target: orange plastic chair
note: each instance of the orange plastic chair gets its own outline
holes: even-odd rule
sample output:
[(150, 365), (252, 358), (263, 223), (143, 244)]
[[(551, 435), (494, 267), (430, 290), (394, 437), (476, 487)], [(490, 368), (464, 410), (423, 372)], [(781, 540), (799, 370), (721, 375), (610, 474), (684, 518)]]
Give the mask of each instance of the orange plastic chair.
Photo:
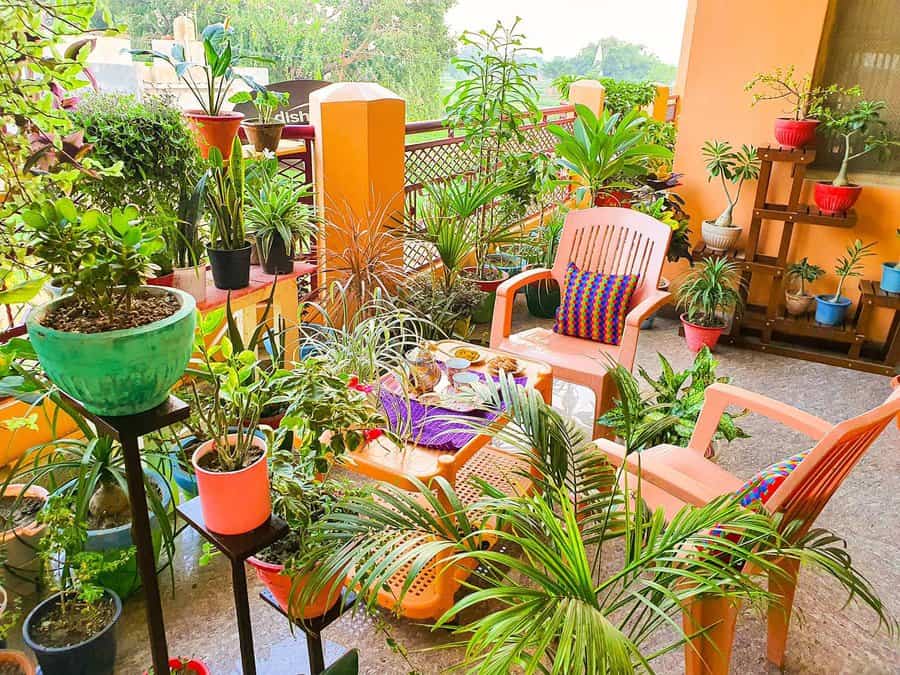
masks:
[[(545, 362), (553, 366), (553, 377), (589, 387), (595, 394), (595, 421), (611, 406), (614, 387), (607, 373), (607, 356), (631, 370), (634, 360), (641, 323), (669, 300), (669, 293), (657, 289), (671, 234), (669, 226), (645, 214), (625, 208), (600, 207), (570, 211), (567, 215), (553, 269), (539, 268), (526, 271), (511, 278), (499, 286), (493, 316), (490, 347)], [(640, 278), (631, 302), (620, 344), (616, 346), (557, 334), (545, 328), (534, 328), (510, 336), (513, 302), (517, 289), (542, 280), (555, 280), (562, 289), (567, 265), (572, 261), (581, 269), (619, 274), (639, 274)], [(594, 424), (594, 437), (605, 434), (606, 428)]]
[[(706, 391), (703, 409), (687, 448), (662, 445), (640, 452), (641, 491), (651, 508), (663, 508), (670, 518), (686, 504), (701, 506), (720, 495), (742, 489), (743, 481), (704, 457), (704, 453), (715, 432), (722, 414), (728, 405), (748, 408), (803, 433), (817, 441), (811, 451), (772, 494), (765, 505), (770, 512), (783, 514), (783, 523), (801, 522), (801, 526), (790, 535), (799, 538), (806, 534), (830, 498), (873, 442), (894, 418), (900, 426), (900, 380), (900, 376), (892, 381), (894, 391), (883, 404), (868, 412), (835, 425), (781, 402), (731, 385), (713, 384)], [(727, 675), (738, 607), (721, 598), (709, 597), (696, 600), (684, 611), (684, 630), (689, 634), (708, 629), (685, 647), (685, 675)], [(781, 568), (785, 574), (778, 577), (770, 576), (768, 589), (782, 600), (768, 609), (768, 660), (779, 668), (783, 666), (789, 624), (799, 568), (797, 561), (785, 561)], [(604, 438), (595, 443), (614, 466), (621, 466), (625, 460), (625, 449), (621, 446)], [(635, 452), (627, 458), (629, 473), (638, 473), (637, 457)]]

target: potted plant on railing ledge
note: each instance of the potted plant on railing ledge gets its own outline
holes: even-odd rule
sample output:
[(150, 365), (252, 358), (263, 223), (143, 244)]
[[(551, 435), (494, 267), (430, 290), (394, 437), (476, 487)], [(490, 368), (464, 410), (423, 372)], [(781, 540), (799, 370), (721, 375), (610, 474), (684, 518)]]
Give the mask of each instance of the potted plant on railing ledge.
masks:
[[(720, 180), (727, 204), (722, 213), (714, 220), (704, 220), (702, 224), (702, 236), (707, 248), (715, 252), (726, 252), (734, 247), (741, 234), (741, 228), (733, 223), (733, 211), (740, 198), (743, 185), (748, 180), (755, 180), (759, 177), (760, 163), (754, 146), (744, 145), (737, 151), (727, 141), (713, 140), (704, 143), (702, 153), (705, 160), (709, 182), (716, 178)], [(728, 187), (728, 182), (737, 186), (733, 196)]]
[(302, 201), (313, 194), (310, 184), (303, 185), (289, 176), (278, 173), (277, 159), (267, 159), (252, 164), (252, 171), (248, 171), (247, 182), (245, 219), (248, 232), (255, 242), (263, 269), (268, 274), (289, 274), (293, 272), (293, 259), (297, 252), (306, 248), (315, 237), (318, 222), (311, 207)]
[(245, 169), (239, 141), (235, 136), (232, 157), (227, 163), (216, 148), (211, 149), (209, 157), (210, 167), (197, 184), (203, 195), (210, 218), (210, 240), (207, 252), (210, 261), (215, 288), (233, 290), (244, 288), (249, 284), (251, 246), (246, 237), (245, 226)]
[(188, 294), (173, 288), (141, 286), (152, 267), (150, 257), (164, 245), (157, 232), (142, 225), (136, 208), (115, 209), (109, 214), (96, 210), (81, 211), (69, 199), (63, 198), (54, 202), (36, 203), (22, 213), (23, 231), (40, 270), (61, 282), (65, 295), (33, 310), (26, 322), (32, 345), (49, 379), (66, 393), (82, 402), (86, 409), (98, 415), (131, 415), (148, 410), (165, 401), (171, 386), (179, 379), (190, 357), (195, 320), (195, 300)]
[(753, 91), (752, 103), (753, 107), (762, 101), (784, 101), (789, 107), (784, 112), (785, 116), (776, 118), (774, 126), (774, 135), (780, 145), (791, 148), (802, 148), (813, 143), (820, 120), (816, 116), (825, 98), (840, 91), (836, 85), (825, 87), (813, 87), (810, 73), (799, 79), (794, 76), (795, 67), (792, 65), (784, 69), (776, 68), (770, 72), (758, 74), (746, 84), (745, 91)]
[(806, 292), (806, 284), (815, 282), (819, 278), (825, 274), (824, 270), (820, 266), (809, 263), (808, 258), (804, 258), (798, 262), (792, 263), (788, 268), (786, 278), (788, 282), (796, 278), (798, 283), (795, 289), (785, 288), (785, 303), (787, 314), (794, 316), (801, 316), (807, 313), (810, 309), (814, 300), (814, 296)]
[(266, 150), (274, 153), (278, 149), (285, 123), (275, 119), (275, 115), (280, 107), (288, 105), (290, 97), (290, 93), (273, 92), (260, 85), (255, 85), (252, 92), (244, 91), (235, 93), (229, 100), (233, 103), (251, 103), (257, 111), (257, 117), (250, 120), (245, 120), (240, 124), (257, 153)]
[(735, 263), (725, 258), (710, 258), (699, 263), (685, 275), (675, 292), (677, 307), (683, 311), (680, 318), (684, 328), (685, 338), (689, 349), (696, 353), (704, 346), (714, 349), (732, 314), (741, 312), (743, 301), (740, 291), (740, 267)]
[(850, 162), (872, 152), (878, 152), (885, 158), (892, 147), (900, 147), (900, 141), (895, 139), (885, 130), (886, 122), (880, 117), (887, 107), (885, 101), (869, 101), (861, 99), (862, 91), (858, 87), (843, 92), (842, 100), (834, 105), (822, 105), (820, 113), (824, 130), (843, 151), (839, 170), (833, 181), (816, 181), (813, 195), (816, 206), (827, 215), (835, 215), (846, 212), (855, 204), (862, 190), (861, 186), (850, 182), (847, 173)]
[[(223, 157), (228, 158), (232, 151), (233, 143), (244, 115), (238, 112), (222, 110), (235, 79), (240, 79), (252, 88), (260, 87), (253, 79), (239, 73), (235, 70), (245, 58), (237, 50), (232, 42), (233, 30), (227, 22), (208, 25), (201, 33), (204, 56), (203, 64), (186, 61), (184, 45), (175, 43), (169, 55), (153, 50), (140, 49), (128, 50), (132, 55), (161, 60), (170, 65), (192, 93), (201, 108), (185, 111), (189, 125), (196, 136), (202, 157), (207, 157), (211, 148), (217, 148)], [(194, 75), (198, 71), (203, 72), (203, 82), (199, 84)]]
[(41, 514), (41, 521), (47, 525), (47, 535), (42, 539), (41, 556), (52, 573), (46, 576), (57, 592), (37, 605), (27, 617), (22, 628), (25, 643), (33, 650), (44, 675), (70, 675), (74, 673), (90, 673), (94, 675), (112, 675), (115, 669), (116, 647), (115, 625), (122, 614), (122, 602), (114, 592), (97, 584), (97, 576), (114, 570), (126, 562), (127, 552), (115, 560), (105, 560), (100, 553), (83, 551), (86, 531), (65, 498), (54, 497)]
[(834, 270), (839, 279), (838, 287), (834, 295), (816, 295), (816, 309), (815, 318), (817, 322), (829, 326), (838, 326), (843, 323), (847, 310), (852, 303), (851, 299), (842, 295), (842, 290), (848, 277), (861, 277), (863, 268), (862, 259), (875, 254), (871, 249), (875, 246), (876, 241), (865, 245), (858, 239), (847, 246), (846, 253), (839, 258), (835, 266)]

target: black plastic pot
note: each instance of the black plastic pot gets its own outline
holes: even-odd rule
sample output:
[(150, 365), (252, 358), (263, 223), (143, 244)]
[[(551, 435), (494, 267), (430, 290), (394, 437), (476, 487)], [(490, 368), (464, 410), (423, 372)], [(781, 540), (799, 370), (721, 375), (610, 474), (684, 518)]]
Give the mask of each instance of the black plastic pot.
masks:
[(262, 260), (262, 265), (266, 274), (274, 275), (279, 274), (290, 274), (293, 270), (293, 261), (286, 249), (283, 239), (277, 233), (272, 236), (270, 244), (270, 248), (267, 254), (260, 248), (259, 253)]
[(115, 672), (116, 646), (115, 626), (121, 616), (122, 606), (120, 598), (112, 590), (104, 589), (105, 594), (114, 601), (116, 609), (113, 620), (97, 635), (81, 643), (67, 647), (46, 647), (35, 642), (31, 636), (31, 628), (40, 623), (44, 617), (56, 604), (61, 594), (57, 593), (41, 602), (30, 612), (23, 625), (23, 638), (28, 647), (34, 651), (43, 675), (111, 675)]
[(530, 314), (537, 318), (555, 318), (557, 310), (560, 304), (560, 290), (556, 280), (542, 280), (525, 286), (526, 303)]
[(236, 290), (249, 286), (250, 258), (251, 247), (247, 243), (243, 248), (231, 250), (224, 250), (209, 248), (207, 250), (213, 275), (214, 284), (216, 288), (224, 290)]

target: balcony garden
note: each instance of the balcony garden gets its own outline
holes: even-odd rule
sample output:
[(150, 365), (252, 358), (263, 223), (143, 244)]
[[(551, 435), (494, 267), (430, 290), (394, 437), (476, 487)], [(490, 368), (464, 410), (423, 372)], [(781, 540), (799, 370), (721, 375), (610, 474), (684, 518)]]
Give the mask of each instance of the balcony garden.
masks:
[[(87, 57), (97, 33), (94, 2), (34, 4), (14, 0), (0, 11), (2, 288), (7, 321), (0, 345), (2, 545), (0, 549), (0, 674), (43, 675), (408, 672), (691, 673), (755, 672), (766, 663), (789, 671), (890, 670), (897, 657), (895, 545), (889, 506), (900, 405), (897, 318), (884, 341), (862, 334), (867, 302), (897, 313), (896, 266), (880, 243), (852, 236), (836, 262), (791, 249), (792, 227), (853, 227), (859, 189), (848, 176), (853, 159), (897, 146), (881, 119), (887, 103), (866, 99), (858, 87), (817, 86), (786, 68), (754, 78), (752, 104), (785, 99), (793, 110), (773, 124), (778, 145), (758, 147), (716, 137), (693, 149), (723, 198), (718, 216), (693, 225), (676, 152), (675, 102), (657, 85), (562, 75), (559, 106), (541, 107), (531, 46), (518, 21), (463, 34), (457, 79), (438, 122), (406, 122), (402, 99), (373, 83), (334, 83), (310, 96), (310, 124), (286, 125), (278, 116), (292, 99), (242, 71), (241, 39), (229, 22), (214, 23), (170, 50), (131, 49), (185, 84), (198, 106), (185, 112), (168, 97), (92, 91)], [(801, 187), (817, 125), (842, 146), (843, 161), (834, 181), (815, 183), (815, 207), (801, 203)], [(763, 222), (785, 222), (777, 257), (762, 252)], [(772, 179), (791, 185), (788, 203), (769, 201)], [(752, 189), (757, 191), (751, 223), (739, 222)], [(881, 280), (867, 280), (874, 261), (884, 264)], [(829, 365), (845, 358), (857, 373)], [(254, 119), (230, 108), (251, 105)]]

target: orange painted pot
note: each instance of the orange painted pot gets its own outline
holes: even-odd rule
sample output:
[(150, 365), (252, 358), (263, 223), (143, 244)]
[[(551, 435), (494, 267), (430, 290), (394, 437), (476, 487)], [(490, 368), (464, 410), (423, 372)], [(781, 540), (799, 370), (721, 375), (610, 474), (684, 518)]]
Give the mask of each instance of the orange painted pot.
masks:
[[(265, 523), (271, 515), (271, 501), (266, 458), (265, 454), (251, 465), (238, 471), (228, 472), (213, 472), (199, 467), (199, 459), (214, 450), (212, 439), (199, 446), (192, 457), (204, 521), (209, 530), (220, 534), (233, 535), (246, 533)], [(265, 451), (266, 442), (254, 435), (251, 443)], [(236, 434), (228, 434), (229, 441), (236, 439)]]
[[(340, 586), (343, 582), (339, 577), (335, 577), (330, 586), (314, 597), (312, 602), (300, 608), (297, 601), (308, 580), (307, 574), (294, 585), (291, 576), (283, 573), (284, 566), (279, 564), (271, 564), (251, 556), (247, 561), (255, 570), (258, 578), (272, 594), (282, 609), (295, 619), (311, 619), (320, 617), (330, 611), (340, 598)], [(294, 589), (294, 601), (291, 600), (292, 585)], [(288, 613), (288, 604), (292, 607)]]
[(34, 675), (35, 671), (35, 667), (31, 660), (22, 652), (17, 650), (10, 650), (4, 649), (0, 651), (0, 667), (18, 667), (19, 671), (24, 675)]
[(193, 133), (202, 157), (207, 158), (211, 147), (218, 148), (224, 159), (229, 159), (233, 142), (244, 116), (241, 112), (223, 112), (215, 116), (205, 114), (202, 110), (186, 110), (185, 115), (189, 127)]
[(711, 351), (716, 345), (719, 338), (724, 330), (724, 326), (718, 327), (706, 327), (691, 323), (686, 319), (683, 313), (680, 317), (683, 325), (685, 338), (688, 348), (695, 353), (699, 352), (703, 346), (707, 346)]

